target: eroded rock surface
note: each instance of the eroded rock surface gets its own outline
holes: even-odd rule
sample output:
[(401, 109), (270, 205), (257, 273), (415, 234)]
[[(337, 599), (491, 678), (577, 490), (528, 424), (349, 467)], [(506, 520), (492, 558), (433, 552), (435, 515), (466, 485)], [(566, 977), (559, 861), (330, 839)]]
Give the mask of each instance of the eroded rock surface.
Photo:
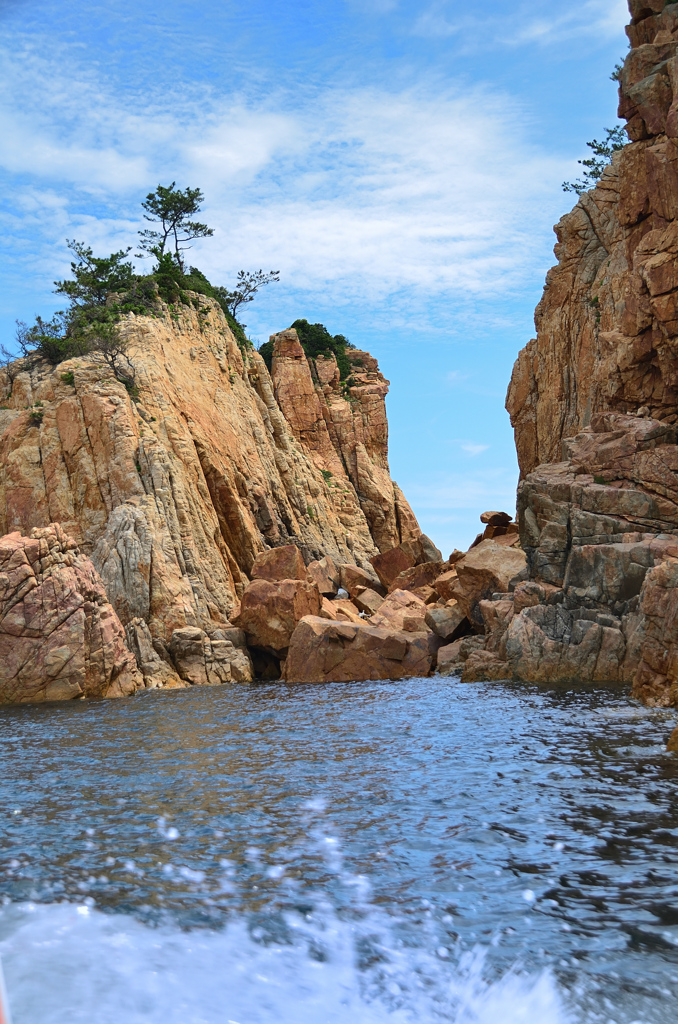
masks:
[(76, 543), (56, 523), (47, 527), (33, 529), (29, 537), (14, 532), (0, 539), (0, 704), (36, 702), (88, 697), (118, 697), (130, 695), (144, 685), (134, 657), (126, 647), (124, 630), (108, 599), (100, 578), (90, 560), (81, 554)]

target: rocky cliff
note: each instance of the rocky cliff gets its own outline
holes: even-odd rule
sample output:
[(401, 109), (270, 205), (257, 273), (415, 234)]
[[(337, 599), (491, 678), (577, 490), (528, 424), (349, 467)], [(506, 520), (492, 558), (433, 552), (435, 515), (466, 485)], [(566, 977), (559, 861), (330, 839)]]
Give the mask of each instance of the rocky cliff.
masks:
[(187, 628), (210, 634), (227, 626), (260, 552), (291, 543), (298, 547), (306, 563), (329, 554), (336, 562), (369, 567), (370, 557), (421, 534), (409, 505), (388, 474), (386, 404), (387, 383), (370, 354), (349, 349), (354, 372), (348, 382), (341, 382), (334, 357), (307, 360), (294, 330), (284, 331), (275, 338), (272, 374), (256, 351), (240, 349), (215, 301), (189, 292), (192, 305), (158, 305), (155, 316), (129, 316), (120, 327), (129, 341), (138, 392), (132, 396), (97, 357), (73, 359), (54, 367), (41, 362), (26, 370), (17, 362), (0, 374), (0, 534), (29, 534), (54, 522), (91, 561), (123, 626), (134, 622), (163, 656), (175, 631)]
[(676, 431), (678, 420), (678, 4), (654, 0), (630, 0), (629, 52), (620, 75), (619, 116), (626, 119), (630, 143), (617, 153), (601, 179), (556, 226), (558, 264), (549, 273), (536, 316), (537, 335), (517, 357), (507, 397), (521, 469), (518, 505), (521, 544), (527, 558), (527, 566), (496, 599), (480, 603), (486, 634), (474, 649), (466, 647), (465, 678), (513, 678), (537, 681), (578, 679), (596, 683), (629, 682), (638, 696), (653, 704), (678, 702), (678, 593), (678, 451)]

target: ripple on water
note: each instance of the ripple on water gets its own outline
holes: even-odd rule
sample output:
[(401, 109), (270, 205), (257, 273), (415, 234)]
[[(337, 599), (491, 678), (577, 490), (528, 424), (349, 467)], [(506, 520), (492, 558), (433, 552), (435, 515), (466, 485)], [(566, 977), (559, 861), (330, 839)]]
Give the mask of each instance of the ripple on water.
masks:
[(5, 808), (0, 839), (0, 943), (17, 1024), (74, 1021), (210, 1022), (362, 1021), (546, 1022), (577, 1021), (660, 1024), (676, 1019), (671, 1007), (678, 991), (677, 761), (663, 749), (674, 720), (667, 711), (643, 709), (621, 692), (430, 680), (289, 688), (280, 684), (145, 694), (132, 700), (3, 709), (0, 719), (0, 806)]

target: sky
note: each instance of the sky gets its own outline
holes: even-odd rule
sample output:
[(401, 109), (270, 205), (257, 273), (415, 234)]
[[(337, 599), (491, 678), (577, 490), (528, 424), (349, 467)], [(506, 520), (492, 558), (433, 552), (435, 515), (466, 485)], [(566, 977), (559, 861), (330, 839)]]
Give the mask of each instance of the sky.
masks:
[(298, 318), (319, 322), (375, 355), (392, 386), (388, 399), (391, 469), (427, 533), (444, 552), (467, 547), (480, 528), (478, 516), (487, 508), (514, 512), (517, 469), (512, 431), (503, 403), (516, 354), (534, 334), (533, 313), (553, 258), (553, 224), (574, 205), (560, 184), (576, 176), (588, 142), (616, 123), (616, 88), (609, 75), (626, 51), (626, 0), (294, 0), (68, 0), (0, 0), (0, 276), (0, 341), (11, 348), (17, 319), (29, 322), (61, 307), (51, 282), (68, 274), (67, 238), (83, 241), (101, 255), (134, 244), (143, 222), (140, 201), (159, 184), (200, 187), (206, 196), (201, 218), (214, 228), (214, 237), (197, 242), (188, 257), (214, 284), (233, 285), (238, 269), (280, 270), (281, 281), (266, 288), (246, 310), (247, 333), (257, 345)]

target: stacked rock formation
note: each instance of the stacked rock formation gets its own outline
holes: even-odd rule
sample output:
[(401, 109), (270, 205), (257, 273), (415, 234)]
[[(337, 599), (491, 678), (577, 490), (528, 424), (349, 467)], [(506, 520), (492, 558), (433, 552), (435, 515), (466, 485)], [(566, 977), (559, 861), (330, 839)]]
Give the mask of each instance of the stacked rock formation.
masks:
[(139, 392), (132, 397), (95, 356), (69, 360), (55, 367), (18, 361), (0, 373), (0, 533), (25, 537), (54, 523), (92, 563), (121, 622), (147, 685), (162, 686), (252, 678), (243, 634), (229, 622), (249, 582), (258, 554), (292, 543), (304, 564), (328, 555), (338, 563), (370, 567), (369, 558), (421, 534), (412, 511), (388, 472), (385, 397), (389, 386), (369, 353), (348, 350), (355, 368), (349, 385), (341, 381), (334, 357), (307, 360), (293, 329), (275, 337), (272, 376), (256, 351), (240, 349), (215, 301), (190, 293), (191, 305), (168, 307), (159, 301), (155, 316), (129, 316), (120, 327), (128, 340)]

